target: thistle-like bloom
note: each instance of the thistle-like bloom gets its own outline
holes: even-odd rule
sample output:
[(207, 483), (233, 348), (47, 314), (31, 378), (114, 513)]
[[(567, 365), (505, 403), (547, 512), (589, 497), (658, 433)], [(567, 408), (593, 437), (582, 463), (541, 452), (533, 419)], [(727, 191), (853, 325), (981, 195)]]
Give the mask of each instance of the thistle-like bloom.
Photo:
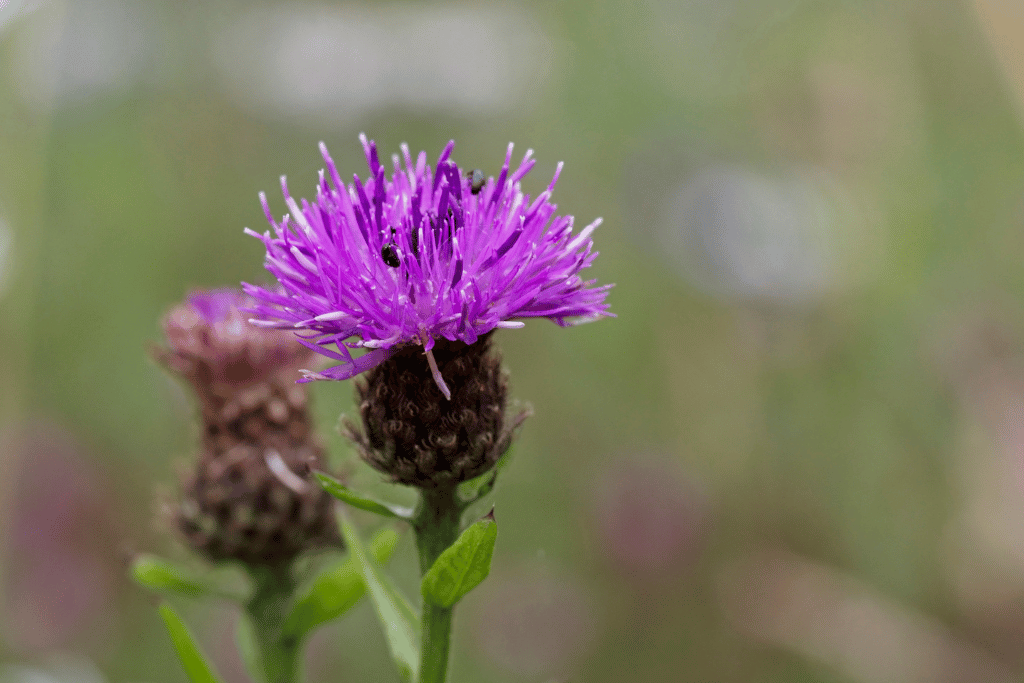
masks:
[[(438, 388), (450, 399), (450, 393), (431, 351), (437, 339), (471, 344), (495, 328), (522, 328), (522, 318), (543, 317), (565, 327), (610, 315), (605, 300), (610, 285), (598, 286), (580, 275), (595, 260), (591, 236), (600, 218), (573, 235), (573, 216), (556, 216), (550, 197), (562, 168), (560, 163), (548, 188), (534, 199), (523, 193), (519, 183), (535, 164), (529, 149), (516, 170), (511, 170), (512, 144), (498, 177), (485, 178), (479, 170), (463, 172), (450, 157), (455, 142), (449, 142), (432, 168), (422, 151), (414, 162), (406, 145), (402, 145), (403, 159), (395, 154), (390, 178), (379, 160), (376, 145), (360, 135), (371, 175), (346, 187), (322, 142), (321, 147), (329, 177), (321, 170), (315, 203), (294, 201), (282, 177), (282, 188), (290, 213), (277, 223), (261, 193), (261, 202), (275, 233), (246, 232), (262, 240), (266, 248), (266, 267), (280, 282), (279, 290), (244, 284), (245, 291), (261, 303), (253, 308), (257, 325), (297, 330), (303, 344), (340, 363), (321, 372), (304, 371), (304, 380), (324, 379), (343, 380), (379, 365), (403, 346), (422, 345)], [(351, 351), (362, 348), (367, 351), (356, 357)]]

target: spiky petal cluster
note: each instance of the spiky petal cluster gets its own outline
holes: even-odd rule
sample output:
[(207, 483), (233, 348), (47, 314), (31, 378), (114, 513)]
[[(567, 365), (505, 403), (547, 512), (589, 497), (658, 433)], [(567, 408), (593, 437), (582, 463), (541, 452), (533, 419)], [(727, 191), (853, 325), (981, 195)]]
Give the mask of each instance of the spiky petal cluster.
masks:
[[(548, 188), (533, 199), (521, 191), (520, 181), (534, 166), (531, 149), (513, 171), (511, 143), (499, 175), (482, 181), (480, 172), (463, 172), (450, 157), (455, 142), (449, 142), (432, 168), (422, 151), (414, 162), (406, 145), (402, 145), (403, 159), (393, 155), (393, 170), (389, 175), (379, 160), (375, 143), (360, 135), (371, 174), (365, 182), (356, 175), (347, 187), (321, 142), (328, 173), (321, 171), (315, 203), (294, 201), (282, 177), (282, 188), (290, 213), (277, 223), (261, 193), (261, 202), (274, 231), (259, 236), (266, 248), (266, 267), (281, 283), (279, 291), (245, 284), (245, 291), (261, 302), (253, 308), (258, 325), (301, 330), (304, 344), (340, 363), (322, 372), (305, 372), (305, 379), (346, 379), (380, 364), (399, 347), (412, 343), (424, 346), (429, 362), (434, 341), (439, 338), (471, 344), (494, 328), (523, 327), (522, 318), (543, 317), (565, 326), (608, 316), (605, 300), (610, 285), (596, 286), (579, 275), (595, 260), (591, 236), (600, 219), (573, 235), (573, 216), (556, 216), (551, 194), (562, 168), (560, 163)], [(435, 362), (431, 362), (434, 377), (444, 394), (449, 394)], [(351, 352), (360, 348), (368, 350), (358, 357)]]

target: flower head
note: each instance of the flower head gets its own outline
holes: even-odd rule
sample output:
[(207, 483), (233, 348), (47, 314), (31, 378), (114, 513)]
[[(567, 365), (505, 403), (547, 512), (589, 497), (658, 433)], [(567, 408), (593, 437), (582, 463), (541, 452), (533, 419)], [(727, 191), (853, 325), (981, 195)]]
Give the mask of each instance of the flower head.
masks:
[[(559, 164), (549, 187), (534, 199), (522, 192), (519, 182), (534, 166), (531, 149), (513, 171), (511, 143), (498, 177), (485, 178), (479, 170), (464, 172), (450, 158), (455, 142), (449, 142), (432, 168), (422, 151), (414, 162), (406, 145), (402, 145), (403, 159), (395, 154), (390, 177), (379, 160), (375, 143), (360, 135), (371, 174), (364, 182), (357, 177), (346, 187), (322, 142), (321, 147), (329, 177), (321, 170), (315, 203), (294, 201), (282, 177), (282, 188), (290, 213), (277, 223), (261, 193), (262, 206), (275, 232), (258, 235), (266, 247), (266, 267), (281, 285), (275, 290), (244, 284), (245, 291), (257, 300), (254, 324), (301, 331), (303, 344), (340, 363), (321, 372), (304, 371), (304, 379), (346, 379), (380, 364), (399, 348), (412, 344), (423, 345), (435, 382), (446, 396), (451, 396), (431, 352), (437, 339), (472, 344), (492, 329), (523, 327), (522, 318), (545, 317), (565, 327), (609, 315), (605, 299), (610, 285), (598, 286), (580, 275), (596, 258), (590, 237), (600, 218), (573, 235), (573, 216), (557, 216), (550, 196), (563, 166)], [(361, 348), (367, 351), (357, 358), (351, 351)]]
[(311, 426), (306, 388), (293, 383), (299, 364), (309, 363), (314, 354), (288, 333), (251, 326), (241, 309), (255, 302), (236, 289), (193, 293), (163, 320), (167, 347), (153, 346), (153, 355), (170, 370), (187, 380), (199, 400), (203, 424), (201, 446), (193, 467), (184, 476), (181, 502), (167, 510), (175, 527), (192, 547), (214, 560), (240, 560), (251, 565), (284, 565), (306, 549), (339, 543), (329, 495), (306, 480), (310, 471), (324, 467), (323, 449)]

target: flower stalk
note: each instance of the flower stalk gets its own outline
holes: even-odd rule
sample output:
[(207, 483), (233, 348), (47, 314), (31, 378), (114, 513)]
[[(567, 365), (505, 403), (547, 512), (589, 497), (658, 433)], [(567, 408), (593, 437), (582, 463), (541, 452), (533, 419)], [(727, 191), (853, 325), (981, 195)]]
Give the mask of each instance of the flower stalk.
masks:
[[(423, 489), (413, 523), (419, 559), (421, 577), (425, 576), (443, 551), (453, 544), (460, 532), (460, 520), (463, 507), (458, 499), (455, 485), (433, 489)], [(443, 607), (424, 600), (421, 618), (421, 654), (419, 683), (442, 683), (446, 680), (453, 612), (453, 607)]]
[(299, 650), (300, 643), (298, 639), (285, 637), (283, 627), (296, 585), (286, 569), (266, 567), (257, 567), (250, 570), (255, 585), (252, 597), (245, 606), (246, 615), (250, 619), (252, 639), (256, 649), (257, 662), (250, 663), (250, 668), (257, 668), (262, 675), (262, 683), (294, 683), (298, 680)]

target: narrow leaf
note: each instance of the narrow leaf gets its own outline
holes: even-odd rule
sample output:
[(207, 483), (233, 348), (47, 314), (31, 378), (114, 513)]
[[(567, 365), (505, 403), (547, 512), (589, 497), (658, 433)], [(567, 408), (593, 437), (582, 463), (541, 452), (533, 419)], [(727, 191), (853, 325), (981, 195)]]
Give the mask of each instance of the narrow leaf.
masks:
[(220, 683), (220, 679), (215, 673), (196, 643), (192, 635), (180, 618), (170, 605), (165, 602), (158, 607), (187, 676), (192, 683)]
[(132, 578), (143, 587), (162, 594), (175, 594), (193, 597), (211, 596), (243, 603), (248, 600), (251, 585), (244, 573), (234, 568), (216, 568), (199, 575), (166, 559), (153, 555), (140, 555), (133, 560), (130, 571)]
[(315, 475), (323, 489), (333, 496), (353, 507), (388, 517), (398, 518), (407, 520), (412, 518), (413, 509), (382, 502), (355, 493), (331, 476), (321, 472), (314, 472)]
[(492, 513), (465, 530), (454, 543), (442, 553), (424, 576), (421, 585), (421, 589), (424, 599), (442, 607), (451, 607), (486, 578), (489, 573), (497, 532), (497, 527)]
[[(283, 637), (300, 639), (319, 625), (339, 617), (353, 607), (365, 594), (365, 587), (358, 564), (354, 558), (350, 557), (319, 575), (308, 588), (299, 595), (284, 622), (282, 629)], [(390, 559), (399, 537), (393, 529), (381, 529), (370, 542), (370, 551), (375, 560), (383, 566)]]
[(356, 530), (344, 511), (340, 511), (338, 517), (344, 540), (358, 566), (367, 590), (373, 602), (388, 641), (392, 656), (404, 678), (409, 681), (417, 681), (419, 661), (419, 618), (409, 603), (397, 591), (378, 568), (377, 564), (368, 557)]
[(135, 558), (131, 566), (131, 574), (134, 580), (142, 586), (155, 591), (176, 593), (193, 597), (198, 597), (206, 592), (203, 583), (178, 566), (162, 558), (151, 555), (142, 555)]

